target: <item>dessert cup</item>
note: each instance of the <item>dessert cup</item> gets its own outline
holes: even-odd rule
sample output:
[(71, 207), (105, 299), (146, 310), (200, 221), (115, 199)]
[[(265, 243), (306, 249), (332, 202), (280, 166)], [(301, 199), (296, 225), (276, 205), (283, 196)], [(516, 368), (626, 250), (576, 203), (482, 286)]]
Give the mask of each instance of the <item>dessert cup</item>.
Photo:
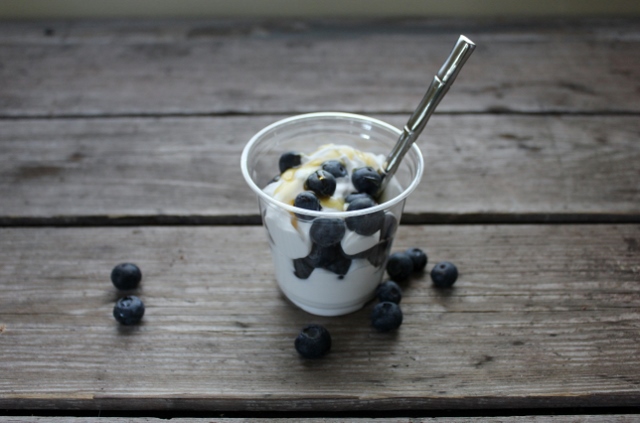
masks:
[[(291, 302), (313, 315), (336, 316), (353, 312), (363, 307), (373, 296), (384, 275), (386, 264), (396, 231), (407, 198), (419, 183), (423, 169), (423, 158), (417, 146), (412, 146), (375, 207), (343, 212), (306, 210), (274, 199), (262, 190), (280, 173), (278, 165), (280, 156), (287, 151), (310, 153), (327, 144), (347, 145), (364, 152), (387, 155), (401, 134), (400, 130), (382, 121), (361, 115), (333, 112), (322, 112), (290, 117), (271, 124), (256, 134), (247, 144), (242, 154), (241, 165), (244, 178), (258, 198), (260, 211), (273, 258), (276, 279), (280, 289)], [(320, 246), (314, 242), (310, 234), (313, 223), (324, 218), (344, 221), (345, 232), (340, 242), (330, 246)], [(362, 223), (376, 222), (374, 230), (360, 231), (358, 225)]]

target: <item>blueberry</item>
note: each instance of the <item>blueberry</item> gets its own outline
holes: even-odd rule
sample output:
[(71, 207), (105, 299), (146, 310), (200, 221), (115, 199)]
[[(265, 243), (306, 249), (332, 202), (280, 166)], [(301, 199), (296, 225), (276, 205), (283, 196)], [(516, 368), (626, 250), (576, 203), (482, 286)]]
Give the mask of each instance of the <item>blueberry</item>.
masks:
[(375, 329), (382, 332), (394, 330), (398, 328), (402, 324), (403, 318), (402, 312), (398, 304), (391, 302), (379, 302), (374, 308), (371, 314), (371, 322)]
[(385, 213), (384, 222), (381, 231), (381, 235), (380, 239), (385, 240), (389, 240), (393, 238), (397, 229), (398, 225), (398, 221), (392, 213)]
[(331, 345), (331, 337), (327, 329), (320, 325), (312, 324), (303, 328), (299, 335), (296, 338), (294, 343), (296, 351), (304, 358), (314, 359), (319, 358), (325, 355), (330, 351)]
[(334, 194), (336, 187), (336, 181), (333, 175), (327, 171), (321, 170), (317, 170), (308, 177), (305, 183), (305, 189), (312, 191), (319, 196), (330, 196)]
[(406, 254), (409, 255), (413, 262), (413, 271), (416, 272), (422, 271), (425, 267), (428, 261), (428, 258), (424, 251), (418, 248), (410, 248), (405, 251)]
[(347, 274), (351, 265), (352, 261), (351, 259), (346, 257), (342, 255), (335, 257), (329, 264), (325, 266), (325, 269), (330, 271), (340, 276), (343, 276)]
[(111, 281), (116, 288), (120, 290), (133, 290), (139, 285), (142, 275), (139, 267), (131, 263), (121, 263), (113, 268), (111, 275)]
[(326, 247), (340, 243), (346, 231), (345, 222), (341, 219), (318, 218), (314, 219), (310, 229), (310, 237), (313, 242), (321, 246)]
[[(359, 197), (353, 198), (350, 202), (348, 210), (357, 210), (374, 207), (377, 203), (371, 196), (367, 195), (361, 195), (355, 194)], [(349, 196), (354, 195), (353, 193)]]
[(330, 160), (322, 163), (322, 169), (330, 173), (336, 178), (343, 177), (347, 176), (348, 173), (343, 164), (343, 163), (337, 160)]
[(136, 296), (126, 296), (118, 300), (113, 310), (113, 314), (115, 319), (122, 324), (127, 325), (132, 325), (138, 323), (142, 318), (145, 311), (145, 307), (142, 301)]
[[(361, 235), (366, 236), (372, 235), (381, 229), (385, 219), (385, 215), (384, 211), (380, 211), (376, 212), (358, 216), (350, 217), (345, 219), (347, 227), (351, 230)], [(360, 210), (372, 207), (376, 205), (374, 201), (364, 198), (359, 198), (350, 203), (346, 211)]]
[(382, 177), (376, 170), (369, 166), (361, 168), (353, 170), (351, 181), (358, 192), (365, 193), (376, 196), (382, 182)]
[(376, 292), (376, 296), (380, 302), (390, 302), (394, 303), (399, 304), (402, 298), (402, 291), (398, 284), (390, 280), (379, 285)]
[[(297, 195), (294, 201), (293, 206), (309, 210), (317, 211), (321, 210), (321, 206), (319, 200), (314, 193), (307, 191), (303, 191)], [(315, 217), (296, 213), (296, 215), (299, 219), (306, 220), (310, 220)]]
[(279, 160), (279, 169), (281, 173), (282, 173), (291, 168), (297, 167), (301, 164), (301, 160), (302, 156), (296, 152), (290, 151), (282, 154)]
[(409, 278), (413, 271), (413, 262), (409, 255), (403, 252), (398, 252), (391, 255), (387, 263), (386, 269), (391, 279), (397, 282), (401, 282)]
[(454, 284), (458, 277), (458, 272), (457, 268), (454, 264), (449, 262), (444, 261), (436, 264), (431, 271), (430, 275), (433, 282), (436, 287), (441, 288), (450, 288)]
[(391, 244), (390, 240), (383, 240), (373, 247), (371, 254), (367, 258), (370, 263), (375, 267), (379, 267), (383, 266), (388, 256), (389, 252), (391, 248)]
[(294, 259), (294, 266), (296, 275), (301, 278), (308, 272), (310, 274), (313, 269), (318, 268), (322, 268), (330, 271), (340, 276), (345, 276), (351, 265), (352, 260), (343, 253), (340, 245), (334, 245), (327, 247), (323, 247), (317, 244), (313, 244), (311, 251), (307, 257), (300, 259), (304, 262), (298, 262)]
[(309, 261), (304, 258), (293, 259), (294, 270), (294, 274), (297, 278), (302, 279), (306, 279), (310, 276), (314, 269), (314, 268), (309, 262)]
[(313, 243), (311, 251), (307, 257), (305, 257), (306, 261), (314, 268), (325, 268), (337, 259), (341, 255), (340, 248), (335, 246), (325, 247), (320, 246)]
[(370, 195), (366, 193), (353, 193), (348, 195), (345, 199), (345, 203), (350, 203), (356, 200), (356, 199), (363, 198), (368, 199), (375, 203), (374, 205), (377, 205), (374, 198)]

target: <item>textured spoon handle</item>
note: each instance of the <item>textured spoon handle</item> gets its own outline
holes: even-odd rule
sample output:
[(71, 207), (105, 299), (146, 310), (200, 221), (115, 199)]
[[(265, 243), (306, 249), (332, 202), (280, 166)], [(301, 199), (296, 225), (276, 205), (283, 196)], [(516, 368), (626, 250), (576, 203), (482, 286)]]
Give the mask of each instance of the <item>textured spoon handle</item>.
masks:
[(449, 56), (437, 73), (420, 103), (404, 127), (398, 141), (386, 159), (384, 170), (385, 174), (380, 191), (381, 193), (390, 179), (396, 172), (403, 158), (422, 131), (438, 105), (451, 86), (463, 66), (476, 47), (474, 43), (462, 34), (456, 43)]

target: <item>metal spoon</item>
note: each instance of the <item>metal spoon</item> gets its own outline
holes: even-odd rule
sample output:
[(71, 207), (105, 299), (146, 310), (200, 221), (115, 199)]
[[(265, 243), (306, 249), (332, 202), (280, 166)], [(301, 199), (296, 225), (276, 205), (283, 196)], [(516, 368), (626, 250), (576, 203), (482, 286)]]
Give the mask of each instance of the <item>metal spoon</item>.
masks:
[(405, 125), (403, 131), (394, 147), (386, 159), (384, 167), (384, 175), (378, 194), (383, 192), (391, 178), (397, 170), (404, 156), (423, 130), (434, 111), (453, 83), (459, 72), (475, 48), (476, 44), (461, 34), (449, 56), (435, 76), (422, 100)]

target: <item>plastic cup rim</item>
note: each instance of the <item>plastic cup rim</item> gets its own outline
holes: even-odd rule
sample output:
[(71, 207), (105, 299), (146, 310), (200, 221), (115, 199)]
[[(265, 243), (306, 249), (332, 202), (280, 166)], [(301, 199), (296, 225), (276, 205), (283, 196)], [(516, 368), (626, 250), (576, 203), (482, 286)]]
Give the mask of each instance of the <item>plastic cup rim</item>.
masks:
[(340, 218), (342, 219), (369, 214), (389, 209), (404, 200), (415, 190), (421, 179), (424, 165), (422, 153), (415, 143), (410, 147), (417, 159), (416, 173), (413, 177), (411, 182), (400, 194), (389, 200), (373, 207), (354, 211), (335, 212), (315, 211), (293, 206), (275, 199), (267, 194), (254, 182), (247, 165), (249, 155), (253, 147), (264, 134), (276, 128), (294, 121), (317, 118), (346, 118), (358, 121), (371, 123), (390, 130), (400, 136), (401, 130), (381, 120), (363, 115), (341, 112), (317, 112), (291, 116), (277, 121), (263, 128), (251, 138), (243, 150), (241, 158), (241, 168), (243, 176), (251, 189), (263, 200), (273, 206), (290, 212), (307, 216)]

